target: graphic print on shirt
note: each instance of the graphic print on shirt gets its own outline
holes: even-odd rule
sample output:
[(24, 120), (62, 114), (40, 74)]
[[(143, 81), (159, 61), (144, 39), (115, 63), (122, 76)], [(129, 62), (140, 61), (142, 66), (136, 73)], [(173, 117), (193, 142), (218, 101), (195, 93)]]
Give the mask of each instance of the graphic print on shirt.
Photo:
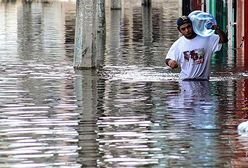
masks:
[(183, 52), (184, 58), (186, 62), (189, 62), (190, 59), (192, 59), (194, 63), (199, 64), (203, 64), (204, 60), (205, 52), (204, 53), (204, 48), (199, 48), (201, 49), (196, 49), (189, 51), (185, 51)]

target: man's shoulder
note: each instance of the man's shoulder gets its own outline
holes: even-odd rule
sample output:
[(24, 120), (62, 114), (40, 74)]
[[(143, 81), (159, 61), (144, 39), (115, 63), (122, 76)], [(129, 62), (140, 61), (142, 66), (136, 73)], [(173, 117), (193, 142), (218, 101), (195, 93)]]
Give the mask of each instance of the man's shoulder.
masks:
[(198, 35), (194, 38), (199, 39), (207, 39), (205, 40), (212, 38), (216, 38), (220, 37), (216, 34), (213, 34), (209, 36), (202, 36)]
[(177, 45), (185, 40), (184, 36), (181, 36), (172, 44)]

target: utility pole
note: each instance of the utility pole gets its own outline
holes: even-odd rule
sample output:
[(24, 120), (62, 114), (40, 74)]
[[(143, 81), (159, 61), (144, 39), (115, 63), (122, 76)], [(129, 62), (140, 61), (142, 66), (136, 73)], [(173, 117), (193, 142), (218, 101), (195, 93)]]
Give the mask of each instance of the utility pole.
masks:
[(96, 14), (97, 0), (77, 0), (76, 5), (76, 19), (75, 38), (74, 57), (74, 61), (73, 65), (75, 69), (86, 69), (95, 68), (96, 66), (96, 20), (97, 16)]

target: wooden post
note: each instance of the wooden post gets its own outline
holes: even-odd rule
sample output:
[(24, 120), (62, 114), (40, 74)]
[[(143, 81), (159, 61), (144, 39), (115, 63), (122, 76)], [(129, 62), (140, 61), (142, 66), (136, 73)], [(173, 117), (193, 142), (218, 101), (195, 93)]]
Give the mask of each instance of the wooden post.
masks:
[(77, 0), (76, 7), (76, 21), (75, 36), (74, 59), (74, 63), (73, 65), (75, 69), (84, 69), (95, 68), (96, 66), (96, 16), (96, 12), (97, 0)]
[(117, 10), (121, 9), (121, 0), (111, 0), (111, 9), (113, 10)]

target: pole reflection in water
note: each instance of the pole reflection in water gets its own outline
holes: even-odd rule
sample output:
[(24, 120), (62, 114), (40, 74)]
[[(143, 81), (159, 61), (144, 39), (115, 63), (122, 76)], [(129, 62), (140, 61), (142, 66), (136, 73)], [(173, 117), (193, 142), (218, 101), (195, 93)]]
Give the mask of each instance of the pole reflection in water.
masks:
[(79, 163), (82, 164), (82, 167), (97, 167), (98, 149), (98, 145), (96, 139), (97, 139), (96, 132), (97, 128), (96, 124), (97, 120), (96, 107), (98, 94), (97, 96), (97, 80), (96, 76), (95, 71), (87, 70), (83, 70), (85, 71), (79, 71), (75, 74), (77, 74), (75, 86), (78, 106), (80, 107), (78, 113), (80, 114), (80, 118), (78, 130), (79, 136), (79, 141), (78, 143), (80, 148), (79, 153)]

